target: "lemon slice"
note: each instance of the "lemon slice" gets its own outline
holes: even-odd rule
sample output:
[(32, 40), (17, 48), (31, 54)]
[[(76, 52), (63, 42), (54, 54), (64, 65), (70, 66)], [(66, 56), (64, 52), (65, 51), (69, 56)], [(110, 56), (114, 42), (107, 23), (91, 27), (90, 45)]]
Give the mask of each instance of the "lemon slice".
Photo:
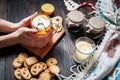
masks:
[(49, 15), (53, 14), (53, 13), (55, 9), (55, 8), (52, 4), (46, 3), (47, 4), (43, 4), (41, 7), (42, 12), (47, 15)]

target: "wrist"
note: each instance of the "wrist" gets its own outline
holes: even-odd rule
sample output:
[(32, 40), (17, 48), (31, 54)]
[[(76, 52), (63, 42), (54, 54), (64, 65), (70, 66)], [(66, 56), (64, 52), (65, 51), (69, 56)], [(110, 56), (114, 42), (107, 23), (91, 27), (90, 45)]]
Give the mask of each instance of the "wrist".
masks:
[(10, 22), (5, 20), (1, 20), (0, 23), (0, 32), (3, 32), (8, 33), (16, 31), (18, 28), (17, 23)]
[(12, 33), (2, 36), (0, 36), (0, 48), (4, 48), (5, 47), (14, 45), (18, 44), (17, 37), (14, 33)]
[(8, 35), (9, 40), (8, 38), (9, 41), (10, 39), (9, 43), (10, 41), (12, 45), (18, 44), (18, 35), (14, 32), (9, 34)]
[(20, 28), (19, 23), (13, 23), (12, 27), (13, 25), (13, 31), (15, 31)]

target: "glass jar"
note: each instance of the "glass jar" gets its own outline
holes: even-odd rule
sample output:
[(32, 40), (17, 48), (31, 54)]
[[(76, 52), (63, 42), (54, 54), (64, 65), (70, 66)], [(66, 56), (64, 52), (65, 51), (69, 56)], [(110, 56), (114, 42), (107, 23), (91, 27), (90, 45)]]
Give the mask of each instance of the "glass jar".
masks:
[(44, 14), (39, 14), (33, 18), (31, 22), (32, 29), (33, 28), (34, 28), (38, 30), (37, 34), (35, 35), (43, 35), (43, 37), (45, 33), (46, 35), (51, 29), (52, 31), (51, 21), (50, 17)]
[(88, 33), (90, 37), (96, 37), (101, 35), (105, 28), (105, 21), (102, 19), (98, 17), (93, 17), (89, 19), (86, 32)]
[(95, 49), (96, 49), (95, 44), (93, 40), (87, 37), (82, 37), (78, 38), (75, 42), (75, 47), (74, 56), (74, 60), (79, 63), (85, 63), (90, 56), (94, 53)]
[(81, 28), (83, 23), (84, 17), (83, 13), (77, 10), (75, 10), (70, 12), (67, 14), (67, 16), (66, 21), (69, 32), (70, 31), (74, 33), (79, 32)]

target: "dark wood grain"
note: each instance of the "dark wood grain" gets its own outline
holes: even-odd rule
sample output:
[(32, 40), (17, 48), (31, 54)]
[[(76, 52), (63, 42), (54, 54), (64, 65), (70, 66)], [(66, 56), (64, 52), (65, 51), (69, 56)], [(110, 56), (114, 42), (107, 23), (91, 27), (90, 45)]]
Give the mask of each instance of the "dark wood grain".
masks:
[[(79, 37), (84, 35), (85, 34), (81, 35), (80, 33), (74, 35), (70, 33), (67, 29), (66, 22), (65, 23), (66, 18), (66, 14), (69, 12), (65, 9), (67, 8), (64, 6), (63, 0), (0, 0), (0, 18), (2, 18), (12, 22), (17, 22), (26, 17), (32, 14), (36, 11), (37, 11), (41, 12), (40, 8), (42, 4), (46, 3), (50, 3), (54, 5), (55, 7), (55, 11), (53, 15), (50, 17), (55, 16), (61, 16), (63, 19), (63, 26), (66, 32), (66, 33), (57, 43), (52, 49), (45, 57), (43, 60), (40, 59), (40, 61), (45, 61), (47, 58), (51, 57), (55, 57), (58, 61), (58, 65), (59, 65), (61, 70), (61, 74), (66, 75), (64, 76), (69, 76), (71, 73), (69, 69), (73, 64), (77, 64), (73, 61), (73, 56), (74, 46), (73, 42), (75, 38)], [(0, 49), (0, 80), (15, 80), (15, 78), (13, 74), (14, 70), (12, 66), (12, 62), (15, 57), (21, 52), (25, 52), (29, 54), (29, 55), (33, 55), (33, 54), (29, 52), (19, 45), (14, 45), (16, 46), (5, 47), (7, 48)], [(82, 7), (84, 8), (80, 8), (79, 10), (86, 14), (86, 13), (90, 12), (90, 11), (89, 7)], [(85, 1), (87, 0), (73, 0), (76, 2), (80, 3)], [(90, 2), (95, 3), (95, 0), (89, 0)], [(56, 76), (53, 80), (57, 80)]]

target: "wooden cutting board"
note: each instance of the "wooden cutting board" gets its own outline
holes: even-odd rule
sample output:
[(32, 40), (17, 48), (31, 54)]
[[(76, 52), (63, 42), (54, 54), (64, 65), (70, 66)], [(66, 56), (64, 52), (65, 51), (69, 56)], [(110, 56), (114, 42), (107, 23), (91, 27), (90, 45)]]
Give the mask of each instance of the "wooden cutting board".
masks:
[(60, 16), (56, 16), (56, 17), (51, 18), (51, 20), (55, 20), (59, 21), (59, 23), (62, 28), (62, 30), (53, 34), (53, 39), (52, 37), (51, 41), (47, 44), (48, 45), (42, 48), (34, 48), (22, 45), (23, 47), (37, 56), (41, 58), (45, 58), (44, 57), (52, 48), (56, 43), (62, 36), (65, 32), (65, 31), (62, 25), (62, 18)]

